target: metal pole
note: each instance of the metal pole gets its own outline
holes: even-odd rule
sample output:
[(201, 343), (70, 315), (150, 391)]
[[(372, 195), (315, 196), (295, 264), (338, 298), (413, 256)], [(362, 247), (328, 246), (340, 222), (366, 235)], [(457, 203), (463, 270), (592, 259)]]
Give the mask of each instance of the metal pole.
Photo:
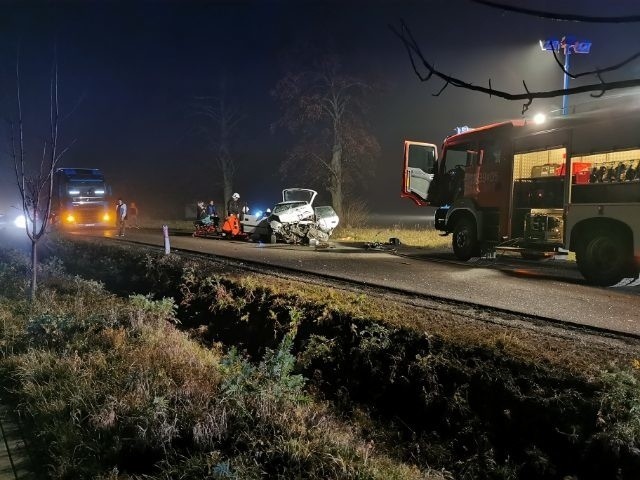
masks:
[[(564, 72), (564, 78), (563, 87), (566, 91), (569, 87), (569, 76), (568, 71), (569, 73), (570, 60), (569, 62), (570, 54), (570, 50), (565, 48)], [(568, 95), (564, 93), (562, 103), (562, 115), (568, 115)]]

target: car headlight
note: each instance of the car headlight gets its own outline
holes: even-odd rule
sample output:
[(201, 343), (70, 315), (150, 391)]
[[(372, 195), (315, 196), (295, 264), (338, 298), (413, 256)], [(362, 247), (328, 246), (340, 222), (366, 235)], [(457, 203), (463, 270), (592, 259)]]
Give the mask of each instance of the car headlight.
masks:
[(24, 215), (20, 215), (14, 219), (14, 225), (18, 228), (25, 228), (26, 226), (26, 219)]

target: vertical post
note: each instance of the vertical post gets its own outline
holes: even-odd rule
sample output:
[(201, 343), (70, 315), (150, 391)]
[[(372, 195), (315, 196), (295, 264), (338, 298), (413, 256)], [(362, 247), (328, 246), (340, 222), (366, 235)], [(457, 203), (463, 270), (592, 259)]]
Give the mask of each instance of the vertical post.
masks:
[(165, 255), (168, 255), (170, 252), (170, 243), (168, 231), (168, 226), (163, 224), (162, 228), (163, 232)]
[[(568, 75), (570, 64), (570, 49), (565, 47), (564, 74), (564, 78), (563, 87), (566, 91), (569, 87), (569, 73)], [(568, 95), (564, 93), (562, 103), (562, 115), (568, 115)]]
[[(565, 91), (569, 89), (570, 73), (569, 74), (570, 62), (570, 54), (589, 54), (592, 43), (587, 40), (578, 40), (572, 36), (565, 36), (560, 40), (553, 38), (539, 41), (540, 47), (544, 51), (564, 52), (564, 63), (563, 88)], [(568, 95), (564, 93), (562, 100), (562, 115), (569, 115), (568, 104)]]

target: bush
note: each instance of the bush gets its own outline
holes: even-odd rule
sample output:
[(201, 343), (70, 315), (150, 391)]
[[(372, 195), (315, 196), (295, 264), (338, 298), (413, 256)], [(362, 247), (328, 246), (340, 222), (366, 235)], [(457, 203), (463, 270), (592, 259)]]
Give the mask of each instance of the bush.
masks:
[(289, 309), (289, 329), (277, 346), (255, 363), (232, 347), (226, 354), (218, 346), (208, 350), (176, 329), (176, 305), (172, 298), (153, 300), (150, 296), (134, 295), (124, 299), (107, 294), (100, 283), (87, 281), (51, 270), (51, 280), (33, 305), (0, 300), (0, 318), (9, 320), (0, 331), (4, 357), (0, 363), (0, 373), (21, 417), (26, 420), (32, 451), (51, 478), (123, 479), (128, 478), (273, 478), (408, 479), (429, 478), (416, 468), (395, 461), (373, 450), (371, 444), (359, 437), (355, 429), (340, 422), (323, 403), (314, 402), (305, 391), (305, 379), (295, 372), (294, 341), (303, 312), (293, 307)]
[(342, 216), (340, 219), (340, 224), (347, 228), (359, 228), (367, 225), (369, 214), (369, 210), (365, 201), (361, 199), (352, 198), (354, 199), (344, 199)]

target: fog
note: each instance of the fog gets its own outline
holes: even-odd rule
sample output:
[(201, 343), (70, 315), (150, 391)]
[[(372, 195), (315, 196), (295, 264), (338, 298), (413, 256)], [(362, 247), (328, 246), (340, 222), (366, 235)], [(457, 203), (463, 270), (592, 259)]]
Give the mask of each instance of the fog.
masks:
[[(604, 25), (558, 22), (493, 9), (465, 0), (427, 1), (365, 2), (361, 1), (115, 2), (15, 3), (5, 6), (0, 35), (2, 110), (6, 118), (15, 117), (15, 63), (19, 44), (27, 154), (37, 162), (48, 123), (49, 74), (55, 45), (58, 60), (61, 109), (65, 116), (60, 128), (62, 145), (72, 145), (59, 166), (102, 168), (115, 195), (137, 203), (143, 216), (183, 216), (187, 205), (199, 199), (224, 202), (219, 176), (205, 142), (194, 133), (199, 128), (193, 113), (193, 98), (215, 94), (216, 81), (223, 75), (231, 80), (230, 93), (246, 114), (231, 149), (238, 167), (234, 188), (249, 205), (265, 209), (280, 200), (283, 187), (299, 186), (294, 175), (283, 179), (278, 168), (292, 146), (292, 137), (285, 130), (271, 128), (282, 112), (270, 93), (285, 71), (283, 58), (293, 49), (309, 44), (341, 55), (345, 71), (384, 88), (370, 102), (366, 122), (382, 147), (374, 171), (365, 185), (354, 185), (349, 193), (365, 198), (369, 212), (427, 219), (429, 211), (400, 198), (403, 139), (428, 141), (438, 144), (459, 125), (477, 126), (522, 115), (522, 104), (450, 87), (437, 97), (441, 82), (421, 83), (414, 74), (403, 46), (388, 27), (405, 19), (427, 57), (439, 70), (470, 82), (510, 91), (521, 92), (523, 79), (531, 91), (562, 88), (562, 74), (549, 53), (539, 50), (538, 39), (570, 34), (593, 41), (591, 54), (572, 56), (572, 72), (620, 62), (638, 50), (637, 26), (632, 24)], [(17, 198), (8, 137), (5, 127), (0, 162), (0, 201), (6, 206)], [(602, 13), (602, 1), (565, 2), (536, 2), (536, 8), (593, 15)], [(640, 14), (634, 1), (608, 3), (606, 15)], [(560, 108), (561, 98), (535, 102), (526, 115)], [(639, 76), (640, 62), (608, 75), (607, 80)], [(326, 191), (319, 191), (319, 203), (330, 201)], [(570, 98), (570, 103), (586, 101), (588, 95)], [(571, 84), (594, 83), (592, 77)]]

